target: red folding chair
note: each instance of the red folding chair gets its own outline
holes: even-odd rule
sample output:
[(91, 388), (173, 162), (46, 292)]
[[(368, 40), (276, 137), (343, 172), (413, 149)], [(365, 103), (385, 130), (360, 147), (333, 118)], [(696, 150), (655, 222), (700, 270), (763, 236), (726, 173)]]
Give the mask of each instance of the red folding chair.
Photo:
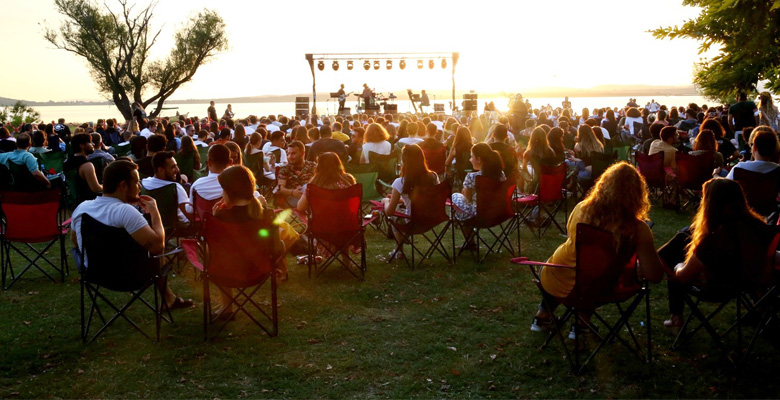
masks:
[[(45, 191), (33, 192), (16, 192), (6, 191), (0, 192), (0, 210), (3, 220), (0, 232), (0, 264), (2, 264), (2, 285), (4, 290), (8, 289), (15, 283), (29, 270), (34, 267), (50, 279), (56, 282), (55, 278), (43, 268), (46, 264), (60, 275), (60, 281), (64, 282), (65, 275), (69, 273), (65, 245), (65, 237), (69, 229), (70, 219), (63, 221), (63, 215), (61, 211), (62, 199), (61, 189), (50, 189)], [(14, 252), (26, 260), (28, 264), (18, 273), (14, 271), (11, 254)], [(50, 248), (59, 241), (59, 262), (57, 266), (46, 255)], [(11, 281), (7, 285), (7, 278), (10, 274)]]
[[(307, 263), (309, 270), (309, 276), (319, 277), (331, 264), (336, 263), (340, 265), (358, 279), (363, 281), (366, 270), (366, 259), (365, 228), (374, 218), (364, 220), (361, 215), (362, 185), (356, 184), (347, 188), (334, 190), (324, 189), (308, 183), (306, 190), (309, 207), (307, 214), (307, 226), (306, 235), (308, 236), (310, 253), (307, 258)], [(316, 251), (318, 245), (324, 251), (322, 263), (315, 263)], [(350, 248), (360, 248), (360, 261), (356, 262), (350, 254)]]
[(194, 189), (192, 199), (191, 199), (195, 213), (199, 222), (202, 223), (205, 217), (205, 214), (212, 214), (214, 205), (221, 200), (221, 197), (211, 200), (207, 200), (200, 196), (196, 189)]
[[(713, 168), (713, 152), (706, 152), (699, 155), (692, 155), (678, 152), (675, 153), (676, 163), (676, 180), (678, 187), (678, 200), (679, 210), (684, 210), (688, 205), (697, 204), (701, 200), (703, 184), (712, 178)], [(687, 197), (687, 201), (683, 205), (682, 200), (683, 196)]]
[[(555, 166), (549, 166), (543, 165), (539, 167), (539, 184), (537, 194), (529, 195), (520, 195), (514, 201), (523, 208), (520, 211), (520, 218), (529, 228), (533, 233), (533, 227), (528, 223), (530, 215), (534, 208), (538, 206), (540, 215), (543, 211), (547, 215), (537, 226), (536, 232), (540, 238), (545, 233), (549, 226), (554, 224), (564, 236), (568, 232), (563, 228), (568, 217), (566, 190), (564, 186), (564, 180), (566, 179), (567, 167), (565, 163), (561, 163)], [(555, 217), (562, 208), (564, 212), (564, 220), (563, 225), (558, 222)]]
[[(544, 299), (545, 293), (541, 283), (540, 273), (542, 267), (573, 270), (575, 281), (573, 289), (566, 297), (556, 298), (559, 303), (566, 307), (566, 311), (542, 346), (543, 349), (551, 342), (554, 336), (558, 336), (573, 371), (578, 373), (582, 371), (587, 363), (607, 344), (616, 340), (623, 344), (641, 360), (647, 362), (651, 361), (651, 335), (649, 297), (649, 287), (647, 282), (638, 282), (636, 278), (636, 246), (633, 242), (623, 243), (620, 248), (616, 248), (613, 233), (580, 222), (576, 228), (576, 247), (577, 259), (576, 266), (572, 266), (530, 261), (523, 257), (512, 259), (513, 264), (528, 266), (534, 276), (534, 280)], [(599, 344), (590, 353), (584, 361), (580, 363), (580, 353), (582, 349), (580, 334), (575, 334), (574, 350), (570, 351), (561, 329), (573, 316), (575, 325), (582, 320), (580, 314), (584, 312), (592, 313), (593, 317), (587, 326), (599, 340)], [(646, 314), (645, 318), (647, 347), (643, 350), (629, 322), (630, 318), (643, 300), (645, 301)], [(615, 304), (619, 317), (616, 322), (611, 323), (596, 309), (610, 304)], [(607, 334), (601, 335), (596, 324), (602, 324)], [(620, 334), (625, 329), (629, 335), (629, 340), (624, 339)], [(549, 304), (545, 301), (546, 308), (552, 309)], [(629, 307), (622, 307), (627, 302)]]
[[(209, 340), (209, 325), (215, 324), (225, 310), (213, 317), (210, 299), (210, 283), (214, 283), (224, 295), (231, 298), (230, 306), (235, 306), (235, 313), (241, 312), (271, 337), (278, 336), (277, 285), (275, 277), (276, 261), (273, 255), (273, 247), (278, 238), (278, 229), (266, 220), (250, 220), (240, 223), (225, 223), (207, 212), (204, 216), (203, 238), (199, 240), (188, 239), (183, 241), (183, 246), (188, 259), (201, 273), (203, 280), (204, 304), (204, 339)], [(253, 298), (270, 279), (270, 305), (264, 307), (263, 302)], [(213, 336), (217, 335), (227, 324), (231, 318), (225, 318)], [(233, 288), (237, 292), (234, 297)]]
[(640, 152), (636, 152), (635, 158), (639, 172), (645, 179), (651, 198), (657, 201), (662, 199), (667, 189), (666, 180), (666, 173), (664, 167), (664, 153), (660, 152), (652, 155), (648, 155)]
[[(490, 253), (500, 253), (502, 249), (508, 251), (511, 256), (519, 256), (520, 248), (519, 218), (513, 207), (513, 201), (516, 184), (512, 180), (497, 181), (478, 175), (475, 182), (477, 208), (475, 216), (467, 220), (459, 222), (469, 232), (464, 239), (464, 244), (457, 252), (455, 259), (465, 250), (469, 250), (477, 262), (482, 263)], [(517, 251), (516, 252), (510, 237), (512, 233), (516, 234)], [(483, 244), (486, 248), (484, 255), (480, 256), (480, 249)], [(486, 238), (480, 232), (486, 231), (491, 235)], [(472, 242), (476, 244), (475, 248), (468, 247), (467, 244)], [(492, 235), (493, 243), (487, 241)]]
[[(452, 207), (449, 201), (451, 194), (451, 186), (445, 181), (433, 187), (422, 189), (412, 195), (412, 205), (410, 215), (396, 213), (395, 218), (388, 218), (389, 223), (404, 236), (404, 241), (397, 244), (392, 257), (389, 258), (388, 262), (392, 261), (396, 253), (402, 250), (405, 244), (410, 246), (410, 257), (405, 258), (408, 266), (413, 269), (421, 265), (424, 260), (431, 257), (436, 251), (440, 254), (452, 265), (453, 259), (447, 254), (447, 250), (442, 242), (448, 230), (450, 230), (452, 241), (452, 249), (455, 245), (454, 230), (451, 229), (452, 221), (447, 209)], [(429, 247), (425, 252), (415, 244), (415, 236), (420, 236), (428, 243)], [(421, 256), (418, 263), (414, 260), (417, 255)], [(441, 224), (445, 224), (443, 228), (436, 230)]]
[(421, 146), (422, 151), (424, 155), (428, 168), (432, 171), (436, 173), (441, 177), (446, 173), (446, 168), (445, 164), (446, 158), (446, 152), (447, 150), (445, 146), (441, 146), (436, 148), (430, 148)]
[(763, 216), (771, 220), (770, 216), (778, 214), (778, 194), (780, 191), (780, 167), (768, 173), (762, 173), (751, 171), (741, 168), (735, 168), (733, 171), (733, 177), (741, 186), (750, 207)]

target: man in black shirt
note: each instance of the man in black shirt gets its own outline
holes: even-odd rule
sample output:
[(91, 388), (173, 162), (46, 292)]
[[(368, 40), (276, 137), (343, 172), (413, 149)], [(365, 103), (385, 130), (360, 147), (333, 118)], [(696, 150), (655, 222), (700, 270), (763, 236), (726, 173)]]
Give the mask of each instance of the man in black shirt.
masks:
[(330, 126), (324, 125), (319, 128), (320, 132), (320, 139), (319, 139), (313, 143), (310, 149), (307, 153), (307, 161), (317, 161), (317, 157), (321, 154), (327, 152), (335, 152), (344, 164), (348, 161), (348, 155), (347, 148), (344, 143), (332, 138), (332, 132)]
[(731, 130), (734, 134), (734, 138), (738, 138), (744, 128), (757, 126), (757, 121), (755, 115), (757, 108), (754, 102), (748, 101), (746, 93), (740, 92), (738, 95), (738, 102), (730, 107), (728, 113), (728, 123)]
[(149, 177), (155, 175), (155, 170), (152, 163), (152, 157), (158, 152), (164, 151), (167, 144), (167, 140), (165, 136), (161, 135), (153, 135), (149, 137), (147, 144), (147, 152), (146, 156), (137, 162), (139, 174), (143, 177)]
[(207, 111), (209, 117), (212, 121), (219, 122), (218, 118), (217, 120), (217, 115), (214, 101), (210, 101), (210, 105), (207, 110)]

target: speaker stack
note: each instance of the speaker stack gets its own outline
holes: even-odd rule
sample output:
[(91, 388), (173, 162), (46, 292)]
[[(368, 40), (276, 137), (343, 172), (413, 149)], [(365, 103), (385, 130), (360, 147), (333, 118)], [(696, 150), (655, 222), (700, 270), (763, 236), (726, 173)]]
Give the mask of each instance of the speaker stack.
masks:
[(397, 110), (398, 106), (397, 104), (385, 104), (384, 107), (384, 113), (387, 114), (397, 114)]
[(296, 97), (295, 106), (295, 116), (305, 116), (309, 114), (309, 97)]
[(478, 94), (474, 93), (463, 94), (463, 111), (477, 111), (478, 109), (477, 102)]

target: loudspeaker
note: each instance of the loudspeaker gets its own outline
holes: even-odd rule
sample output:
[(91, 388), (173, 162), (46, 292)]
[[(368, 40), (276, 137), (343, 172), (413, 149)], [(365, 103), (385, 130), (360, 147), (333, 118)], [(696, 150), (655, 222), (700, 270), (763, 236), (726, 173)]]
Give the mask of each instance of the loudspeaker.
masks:
[(464, 94), (463, 97), (464, 100), (477, 100), (478, 98), (478, 94), (474, 93), (467, 93), (469, 94)]
[(309, 113), (309, 98), (307, 97), (296, 97), (295, 108), (295, 115), (297, 116), (301, 116), (308, 115)]
[(463, 110), (466, 111), (477, 111), (477, 101), (475, 100), (467, 99), (463, 101)]
[(341, 112), (340, 115), (351, 115), (351, 108), (347, 107), (344, 107)]
[(437, 113), (442, 113), (442, 115), (445, 111), (444, 108), (444, 104), (440, 103), (435, 103), (434, 106), (434, 112)]
[(384, 107), (384, 113), (387, 114), (397, 114), (397, 110), (398, 106), (397, 104), (386, 104)]

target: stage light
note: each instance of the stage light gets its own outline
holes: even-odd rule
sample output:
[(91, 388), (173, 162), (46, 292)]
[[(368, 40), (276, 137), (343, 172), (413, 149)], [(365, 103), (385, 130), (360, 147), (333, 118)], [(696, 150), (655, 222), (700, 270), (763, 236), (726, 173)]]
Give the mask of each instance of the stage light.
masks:
[(399, 68), (402, 70), (404, 70), (406, 66), (406, 62), (403, 58), (402, 60), (400, 60), (399, 64)]
[(338, 71), (339, 67), (339, 65), (338, 61), (333, 61), (332, 65), (332, 69), (335, 71)]
[(423, 60), (418, 60), (417, 65), (418, 69), (423, 69)]
[(387, 60), (386, 62), (386, 66), (387, 70), (391, 70), (392, 68), (392, 62), (391, 60)]
[(363, 66), (366, 71), (370, 69), (370, 62), (367, 60), (365, 60), (363, 64)]
[(317, 67), (320, 71), (323, 71), (325, 66), (324, 62), (323, 61), (319, 61)]
[(433, 60), (429, 60), (428, 67), (429, 65), (429, 69), (433, 69), (435, 65), (435, 64)]
[(375, 70), (379, 70), (380, 68), (380, 62), (377, 60), (375, 60), (373, 65), (374, 69)]
[(352, 60), (348, 60), (350, 61), (347, 61), (347, 68), (348, 70), (352, 70), (354, 66)]
[(446, 69), (447, 67), (447, 61), (446, 59), (442, 59), (441, 64), (442, 69)]

